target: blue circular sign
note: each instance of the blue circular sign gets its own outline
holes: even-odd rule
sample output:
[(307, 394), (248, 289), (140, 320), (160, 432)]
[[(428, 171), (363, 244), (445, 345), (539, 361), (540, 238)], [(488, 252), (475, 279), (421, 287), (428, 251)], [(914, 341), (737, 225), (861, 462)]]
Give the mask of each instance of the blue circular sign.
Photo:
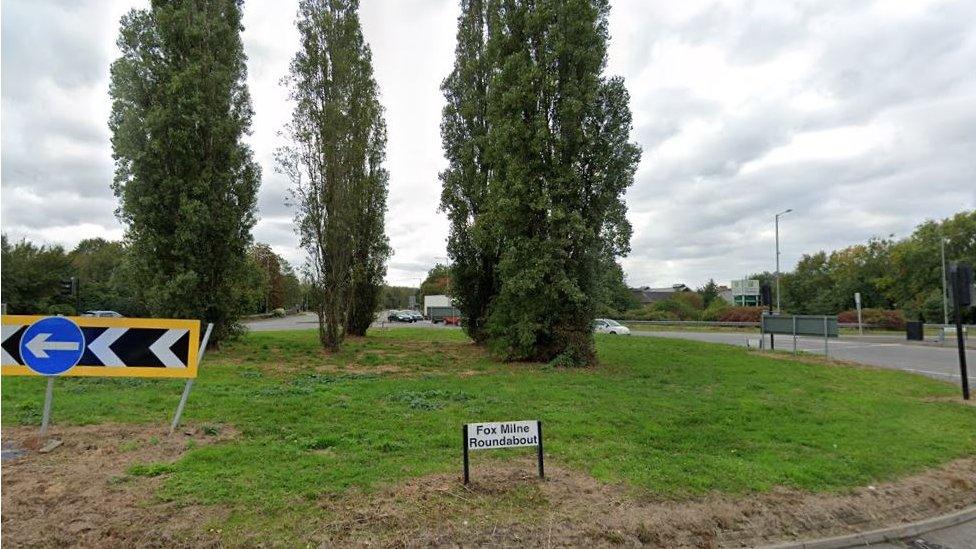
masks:
[(78, 363), (84, 352), (86, 344), (82, 330), (75, 322), (64, 317), (47, 317), (35, 322), (26, 329), (20, 340), (20, 352), (23, 362), (36, 373), (47, 376), (56, 376), (68, 371)]

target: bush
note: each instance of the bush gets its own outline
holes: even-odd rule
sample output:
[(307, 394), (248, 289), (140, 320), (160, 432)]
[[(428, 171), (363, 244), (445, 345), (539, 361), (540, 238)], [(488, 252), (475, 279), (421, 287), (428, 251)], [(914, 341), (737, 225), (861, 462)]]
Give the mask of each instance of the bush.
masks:
[(704, 310), (704, 303), (702, 298), (697, 292), (678, 292), (670, 299), (684, 304), (695, 310), (700, 311)]
[(737, 306), (730, 307), (723, 311), (718, 316), (718, 321), (725, 322), (760, 322), (762, 315), (766, 308), (762, 307), (746, 307)]
[(281, 308), (277, 308), (272, 311), (272, 316), (275, 317), (281, 318), (286, 316), (286, 312), (285, 309)]
[(699, 310), (695, 309), (686, 299), (672, 297), (653, 304), (653, 309), (658, 311), (671, 313), (676, 319), (683, 320), (697, 320), (699, 316)]
[[(886, 329), (901, 330), (905, 329), (905, 317), (903, 311), (899, 310), (871, 309), (862, 309), (862, 320), (864, 324)], [(849, 310), (838, 313), (838, 322), (844, 323), (857, 324), (857, 314), (856, 310)]]
[(48, 315), (55, 316), (59, 315), (68, 316), (75, 316), (77, 313), (74, 307), (70, 305), (64, 304), (55, 304), (49, 306), (46, 311)]
[(718, 321), (722, 314), (732, 306), (728, 302), (721, 298), (717, 298), (701, 313), (701, 320), (706, 321)]

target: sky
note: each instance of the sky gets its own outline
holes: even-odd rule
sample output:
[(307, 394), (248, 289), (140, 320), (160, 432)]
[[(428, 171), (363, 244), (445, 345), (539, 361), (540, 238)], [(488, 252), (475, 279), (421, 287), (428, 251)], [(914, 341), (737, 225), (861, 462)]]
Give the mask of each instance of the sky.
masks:
[[(612, 0), (607, 75), (622, 75), (630, 92), (634, 123), (632, 137), (644, 151), (635, 179), (625, 198), (633, 227), (632, 252), (621, 260), (630, 286), (701, 285), (711, 277), (720, 283), (775, 267), (774, 214), (792, 208), (779, 223), (783, 270), (790, 269), (803, 254), (839, 248), (877, 236), (906, 237), (918, 223), (976, 207), (976, 2), (908, 0), (724, 1)], [(10, 238), (71, 247), (85, 237), (123, 238), (123, 229), (114, 214), (117, 204), (110, 188), (113, 173), (108, 116), (109, 65), (119, 55), (115, 43), (121, 15), (148, 2), (4, 0), (0, 9), (0, 229)], [(447, 218), (439, 209), (439, 173), (445, 166), (438, 133), (443, 99), (438, 87), (453, 65), (458, 0), (362, 0), (361, 15), (365, 37), (371, 46), (389, 133), (387, 167), (391, 174), (386, 228), (394, 253), (388, 265), (387, 283), (416, 286), (435, 263), (446, 261)], [(248, 82), (255, 112), (249, 143), (263, 172), (255, 237), (297, 266), (305, 260), (293, 227), (293, 212), (284, 204), (289, 182), (275, 172), (273, 154), (291, 109), (280, 81), (298, 45), (294, 1), (249, 0), (245, 2), (243, 42), (248, 59)]]

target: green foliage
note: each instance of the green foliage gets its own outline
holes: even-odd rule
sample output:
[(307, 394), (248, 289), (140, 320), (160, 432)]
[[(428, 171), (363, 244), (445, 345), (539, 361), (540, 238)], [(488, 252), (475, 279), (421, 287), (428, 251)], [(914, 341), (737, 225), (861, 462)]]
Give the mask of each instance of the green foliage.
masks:
[(455, 296), (466, 321), (466, 329), (476, 342), (487, 341), (495, 352), (509, 359), (554, 360), (569, 364), (592, 364), (595, 360), (591, 322), (596, 311), (601, 264), (629, 251), (630, 228), (622, 195), (633, 179), (640, 152), (629, 140), (631, 125), (628, 94), (621, 79), (603, 77), (606, 58), (608, 4), (600, 0), (532, 3), (519, 1), (508, 4), (471, 0), (462, 3), (455, 66), (443, 87), (447, 101), (442, 124), (442, 136), (449, 167), (441, 176), (444, 186), (441, 203), (451, 222), (448, 250), (453, 260)]
[(386, 129), (373, 72), (370, 50), (362, 35), (356, 0), (301, 0), (297, 23), (301, 43), (285, 80), (295, 107), (285, 133), (291, 143), (277, 152), (278, 169), (290, 179), (297, 208), (296, 223), (303, 246), (310, 256), (307, 274), (311, 281), (311, 303), (319, 318), (319, 333), (322, 346), (337, 351), (346, 333), (364, 335), (378, 305), (386, 261), (390, 253), (384, 230), (388, 175), (382, 164), (385, 157)]
[(441, 207), (447, 214), (450, 225), (447, 246), (448, 255), (452, 258), (451, 275), (454, 302), (465, 318), (464, 329), (475, 342), (484, 343), (488, 336), (485, 325), (491, 302), (498, 293), (500, 283), (497, 270), (501, 244), (493, 230), (494, 222), (489, 215), (492, 165), (489, 150), (488, 88), (496, 57), (489, 54), (487, 30), (489, 11), (498, 9), (487, 0), (461, 0), (454, 68), (441, 86), (446, 100), (441, 123), (442, 144), (449, 166), (439, 175), (443, 184)]
[[(831, 491), (888, 481), (976, 452), (976, 409), (943, 400), (958, 394), (952, 385), (904, 372), (818, 364), (781, 357), (757, 356), (744, 348), (656, 338), (597, 336), (601, 369), (554, 369), (535, 364), (513, 368), (478, 353), (459, 330), (375, 329), (362, 341), (348, 342), (339, 353), (322, 354), (315, 330), (253, 333), (208, 355), (184, 416), (188, 425), (234, 427), (234, 438), (190, 449), (173, 463), (148, 462), (131, 466), (129, 475), (157, 477), (149, 505), (216, 505), (231, 515), (216, 514), (212, 526), (224, 529), (223, 545), (304, 545), (336, 517), (320, 498), (340, 498), (430, 474), (458, 474), (460, 425), (493, 418), (539, 418), (545, 423), (546, 451), (560, 465), (627, 488), (637, 496), (656, 499), (783, 490)], [(112, 379), (68, 378), (58, 381), (55, 422), (61, 426), (116, 422), (159, 425), (169, 418), (183, 384), (173, 380), (144, 380), (132, 385)], [(29, 419), (36, 426), (43, 402), (44, 379), (9, 376), (1, 386), (4, 427)], [(361, 370), (363, 353), (397, 353), (409, 374), (384, 373), (371, 375), (307, 374), (309, 367)], [(506, 460), (533, 453), (534, 449), (499, 451), (491, 457)], [(260, 392), (281, 385), (308, 387), (309, 392)], [(266, 373), (258, 377), (240, 377), (241, 365)], [(274, 517), (275, 529), (256, 517)]]
[(115, 169), (113, 188), (120, 200), (119, 215), (126, 228), (133, 284), (151, 315), (199, 319), (216, 324), (211, 339), (215, 344), (234, 332), (244, 304), (242, 282), (246, 277), (246, 258), (261, 173), (243, 139), (249, 131), (252, 112), (246, 81), (245, 59), (241, 38), (241, 6), (237, 0), (155, 3), (148, 9), (133, 9), (122, 18), (118, 46), (122, 55), (112, 64), (110, 92), (113, 101), (110, 121)]
[[(405, 309), (409, 306), (410, 296), (417, 296), (419, 292), (418, 288), (391, 286), (384, 286), (381, 293), (380, 306), (381, 309)], [(422, 299), (417, 305), (422, 306)]]
[(74, 274), (70, 259), (61, 246), (37, 246), (25, 240), (11, 245), (6, 236), (2, 235), (2, 290), (3, 300), (8, 306), (7, 313), (14, 314), (46, 313), (53, 306), (68, 306), (73, 299), (61, 289), (61, 282), (68, 279)]
[[(863, 306), (867, 308), (903, 310), (907, 318), (920, 318), (928, 322), (942, 322), (942, 294), (941, 239), (946, 237), (945, 254), (947, 262), (960, 261), (976, 266), (976, 210), (969, 210), (939, 221), (930, 220), (919, 225), (911, 235), (900, 240), (874, 238), (865, 243), (827, 253), (823, 251), (803, 256), (793, 271), (781, 275), (782, 307), (789, 312), (805, 314), (833, 314), (854, 307), (854, 292), (861, 292)], [(966, 321), (976, 318), (972, 309), (964, 313)], [(771, 273), (751, 277), (772, 281)]]
[(419, 303), (418, 306), (422, 306), (424, 297), (430, 295), (452, 295), (453, 289), (451, 282), (451, 269), (446, 265), (438, 264), (429, 270), (427, 276), (421, 284), (420, 289)]
[(701, 298), (704, 308), (708, 308), (715, 300), (719, 298), (719, 293), (718, 286), (713, 279), (709, 279), (708, 283), (707, 283), (696, 291)]

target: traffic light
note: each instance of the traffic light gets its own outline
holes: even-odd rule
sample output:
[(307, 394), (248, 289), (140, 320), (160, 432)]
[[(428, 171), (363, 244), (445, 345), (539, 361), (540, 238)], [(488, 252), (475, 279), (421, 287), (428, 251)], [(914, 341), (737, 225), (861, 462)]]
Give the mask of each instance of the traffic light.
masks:
[(66, 296), (70, 296), (74, 294), (75, 281), (75, 277), (70, 278), (61, 280), (59, 284), (61, 291), (62, 295)]

